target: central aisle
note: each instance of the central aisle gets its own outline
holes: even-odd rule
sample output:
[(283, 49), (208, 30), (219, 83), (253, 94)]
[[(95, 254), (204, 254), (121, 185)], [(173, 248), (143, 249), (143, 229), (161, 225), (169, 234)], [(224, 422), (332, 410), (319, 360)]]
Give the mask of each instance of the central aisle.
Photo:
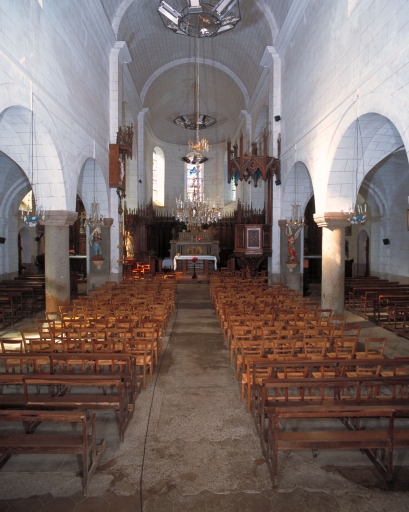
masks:
[(229, 353), (223, 342), (218, 321), (209, 299), (209, 286), (200, 284), (178, 285), (177, 313), (157, 384), (145, 456), (143, 482), (145, 510), (172, 510), (171, 503), (182, 505), (181, 510), (239, 510), (239, 500), (246, 510), (270, 510), (270, 500), (261, 494), (263, 490), (271, 494), (271, 481), (267, 467), (262, 456), (258, 437), (251, 416), (247, 414), (239, 399), (238, 386), (229, 358)]

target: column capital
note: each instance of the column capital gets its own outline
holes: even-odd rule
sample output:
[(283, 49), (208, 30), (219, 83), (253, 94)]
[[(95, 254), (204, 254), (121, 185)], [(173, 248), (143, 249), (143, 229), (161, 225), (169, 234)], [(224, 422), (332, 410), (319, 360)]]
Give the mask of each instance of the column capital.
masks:
[(262, 57), (260, 62), (260, 66), (266, 68), (270, 67), (273, 62), (273, 61), (280, 60), (279, 54), (278, 53), (274, 47), (275, 46), (266, 46)]
[(280, 228), (280, 229), (284, 229), (286, 228), (287, 220), (283, 219), (279, 219), (281, 220), (278, 220), (278, 224)]
[(104, 226), (110, 228), (112, 227), (114, 220), (113, 218), (104, 218)]
[(348, 226), (350, 223), (342, 212), (327, 212), (320, 214), (314, 214), (314, 220), (319, 227), (324, 227), (331, 230), (342, 228)]
[(78, 217), (78, 213), (73, 211), (61, 210), (50, 210), (46, 212), (45, 221), (41, 221), (41, 224), (47, 226), (68, 226), (74, 224)]

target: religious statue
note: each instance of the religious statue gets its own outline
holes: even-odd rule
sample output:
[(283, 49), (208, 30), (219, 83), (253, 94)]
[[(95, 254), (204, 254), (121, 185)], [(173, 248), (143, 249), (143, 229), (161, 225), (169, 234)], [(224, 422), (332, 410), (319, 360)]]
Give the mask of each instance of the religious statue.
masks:
[(96, 227), (93, 232), (90, 238), (89, 242), (93, 249), (93, 257), (102, 257), (102, 253), (101, 244), (102, 240), (100, 228)]
[(86, 212), (87, 211), (83, 210), (80, 215), (79, 218), (80, 223), (79, 232), (80, 234), (85, 235), (86, 233), (86, 227), (85, 223), (86, 219)]
[(133, 238), (130, 232), (131, 231), (125, 231), (124, 236), (124, 244), (126, 252), (126, 257), (129, 258), (134, 258), (134, 251)]
[(295, 243), (298, 237), (301, 232), (303, 226), (298, 227), (295, 231), (294, 234), (291, 225), (287, 225), (286, 227), (286, 231), (288, 248), (288, 255), (287, 262), (294, 263), (298, 262), (298, 256), (295, 249)]

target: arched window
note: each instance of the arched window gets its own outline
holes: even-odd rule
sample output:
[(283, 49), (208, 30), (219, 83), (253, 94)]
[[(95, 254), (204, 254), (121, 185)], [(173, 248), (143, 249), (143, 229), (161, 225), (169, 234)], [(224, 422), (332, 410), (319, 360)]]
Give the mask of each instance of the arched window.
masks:
[(153, 152), (152, 183), (152, 199), (154, 204), (158, 206), (165, 206), (164, 188), (165, 190), (165, 163), (164, 154), (160, 147), (155, 147)]
[(204, 168), (203, 164), (186, 164), (186, 196), (189, 200), (198, 199), (203, 199), (203, 181), (204, 177), (203, 174)]

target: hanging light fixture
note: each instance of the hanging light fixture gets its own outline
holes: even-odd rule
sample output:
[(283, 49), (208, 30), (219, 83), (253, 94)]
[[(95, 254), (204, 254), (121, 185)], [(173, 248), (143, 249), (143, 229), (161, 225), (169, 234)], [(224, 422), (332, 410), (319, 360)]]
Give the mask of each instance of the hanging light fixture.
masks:
[(33, 207), (34, 197), (34, 109), (34, 94), (31, 90), (31, 178), (30, 185), (32, 189), (31, 194), (28, 195), (27, 210), (25, 211), (22, 210), (21, 215), (23, 221), (31, 227), (35, 227), (40, 221), (45, 219), (45, 209), (41, 206)]
[(90, 217), (86, 218), (85, 223), (92, 229), (99, 227), (104, 223), (104, 218), (99, 212), (99, 205), (96, 199), (96, 178), (95, 155), (96, 154), (95, 147), (95, 140), (94, 140), (93, 163), (93, 181), (94, 179), (93, 186), (94, 188), (93, 193), (93, 201), (91, 204), (91, 208)]
[[(359, 141), (361, 145), (361, 151), (363, 171), (365, 171), (364, 160), (364, 155), (361, 130), (360, 129), (359, 118), (357, 115), (356, 126), (356, 135), (355, 139), (356, 143), (356, 155), (355, 178), (355, 197), (352, 197), (352, 205), (347, 212), (341, 210), (347, 219), (352, 225), (359, 224), (364, 224), (366, 220), (368, 207), (366, 202), (361, 205), (356, 202), (358, 195), (358, 180), (359, 158)], [(359, 97), (358, 95), (357, 102), (358, 102)], [(355, 201), (355, 207), (353, 206)]]
[[(191, 118), (190, 129), (195, 129), (196, 133), (196, 137), (188, 141), (189, 153), (180, 159), (193, 167), (191, 167), (189, 172), (188, 185), (190, 187), (187, 201), (184, 203), (180, 197), (176, 199), (176, 219), (194, 228), (206, 224), (214, 223), (221, 219), (223, 210), (220, 203), (220, 197), (217, 198), (217, 202), (211, 205), (209, 200), (204, 198), (203, 187), (203, 180), (201, 177), (201, 165), (209, 159), (201, 153), (209, 151), (209, 144), (206, 138), (199, 139), (199, 130), (208, 127), (203, 124), (204, 117), (208, 117), (214, 121), (207, 126), (216, 123), (215, 119), (200, 113), (200, 96), (199, 73), (198, 43), (195, 39), (195, 73), (194, 90), (195, 94), (194, 105), (194, 113), (189, 117)], [(175, 123), (180, 124), (176, 118)], [(178, 116), (186, 118), (188, 116)]]
[(214, 223), (221, 220), (223, 209), (220, 203), (220, 197), (218, 196), (217, 201), (211, 205), (208, 199), (204, 198), (202, 182), (201, 178), (195, 178), (193, 181), (193, 189), (187, 201), (183, 202), (180, 196), (176, 200), (176, 212), (175, 216), (177, 220), (186, 224), (188, 227), (195, 228), (199, 227), (204, 224)]
[(197, 38), (209, 37), (213, 37), (233, 29), (241, 19), (239, 4), (239, 0), (171, 0), (167, 1), (163, 0), (160, 4), (158, 11), (165, 26), (175, 33)]
[(297, 187), (298, 181), (297, 166), (297, 160), (295, 163), (295, 187), (294, 202), (292, 205), (292, 214), (290, 218), (286, 220), (286, 226), (291, 227), (293, 231), (302, 228), (305, 224), (304, 218), (301, 213), (301, 205), (297, 201)]
[(91, 210), (90, 217), (86, 218), (85, 223), (90, 227), (90, 234), (89, 241), (92, 251), (91, 261), (99, 271), (100, 270), (105, 260), (102, 254), (102, 250), (101, 246), (102, 242), (102, 238), (101, 227), (104, 223), (104, 217), (99, 212), (99, 205), (96, 199), (96, 172), (95, 161), (96, 152), (95, 141), (94, 139), (93, 162), (93, 166), (94, 192), (93, 201), (91, 204)]
[[(216, 123), (216, 119), (209, 116), (206, 116), (200, 112), (200, 93), (199, 70), (199, 51), (196, 39), (194, 43), (195, 53), (195, 69), (194, 92), (194, 112), (191, 116), (185, 115), (180, 116), (173, 121), (177, 124), (181, 125), (177, 120), (181, 118), (187, 119), (189, 117), (191, 121), (188, 128), (185, 124), (185, 128), (194, 129), (195, 131), (195, 139), (190, 139), (188, 142), (189, 151), (186, 156), (182, 157), (182, 161), (195, 165), (203, 163), (209, 159), (201, 154), (202, 151), (209, 152), (209, 144), (206, 138), (199, 139), (199, 130), (203, 129)], [(204, 123), (204, 118), (213, 119), (212, 123), (206, 126)]]

